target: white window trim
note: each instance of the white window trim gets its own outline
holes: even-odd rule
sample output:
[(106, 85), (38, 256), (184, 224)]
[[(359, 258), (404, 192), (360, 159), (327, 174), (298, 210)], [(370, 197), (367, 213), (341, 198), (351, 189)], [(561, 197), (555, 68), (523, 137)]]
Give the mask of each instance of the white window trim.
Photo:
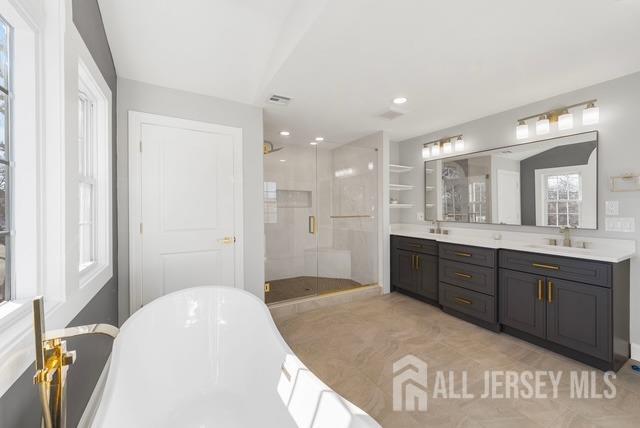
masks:
[[(111, 92), (101, 73), (91, 58), (84, 58), (80, 55), (78, 66), (78, 75), (79, 89), (76, 93), (76, 101), (80, 88), (89, 94), (91, 100), (94, 104), (96, 121), (94, 125), (95, 149), (95, 170), (92, 182), (94, 186), (94, 256), (94, 261), (79, 271), (79, 287), (83, 288), (97, 282), (97, 286), (102, 286), (110, 279), (113, 273), (112, 246), (112, 191), (111, 184), (112, 180), (111, 139)], [(78, 175), (77, 195), (80, 181), (80, 173)], [(76, 143), (76, 159), (78, 152)], [(76, 262), (80, 259), (78, 254)], [(79, 236), (78, 226), (76, 230)], [(77, 142), (78, 138), (72, 140)], [(76, 111), (76, 121), (78, 116)]]
[(580, 203), (580, 217), (579, 221), (581, 225), (583, 221), (582, 193), (583, 195), (583, 179), (585, 171), (590, 165), (580, 166), (574, 166), (576, 165), (568, 167), (560, 167), (535, 170), (535, 191), (537, 204), (536, 215), (536, 224), (544, 226), (557, 227), (554, 225), (548, 225), (546, 215), (546, 198), (545, 194), (546, 188), (546, 179), (548, 176), (567, 175), (578, 175), (581, 177), (580, 182), (580, 187), (579, 191), (581, 196)]
[[(36, 82), (28, 96), (34, 95), (34, 116), (24, 128), (32, 131), (33, 157), (37, 166), (31, 185), (35, 190), (32, 198), (36, 206), (33, 212), (34, 227), (31, 232), (33, 258), (28, 260), (34, 281), (28, 281), (27, 275), (14, 268), (14, 281), (19, 282), (12, 294), (14, 300), (0, 304), (0, 397), (4, 394), (34, 361), (34, 345), (31, 306), (31, 297), (40, 294), (45, 295), (45, 318), (48, 329), (62, 328), (70, 323), (111, 278), (113, 273), (111, 208), (109, 208), (107, 226), (109, 251), (108, 256), (109, 267), (100, 271), (87, 280), (84, 287), (80, 287), (77, 254), (71, 254), (77, 245), (69, 247), (77, 238), (77, 227), (69, 227), (78, 218), (77, 193), (77, 154), (72, 164), (74, 144), (66, 145), (67, 141), (77, 140), (77, 118), (78, 62), (80, 58), (108, 96), (109, 119), (107, 125), (109, 170), (111, 170), (112, 112), (112, 93), (72, 21), (71, 0), (46, 0), (39, 9), (31, 0), (0, 0), (0, 10), (12, 9), (32, 34), (34, 54), (31, 60)], [(109, 207), (113, 205), (110, 176), (108, 182)], [(66, 165), (74, 165), (72, 177), (67, 176)], [(26, 239), (21, 228), (20, 240)], [(22, 90), (19, 95), (24, 99), (26, 93)]]

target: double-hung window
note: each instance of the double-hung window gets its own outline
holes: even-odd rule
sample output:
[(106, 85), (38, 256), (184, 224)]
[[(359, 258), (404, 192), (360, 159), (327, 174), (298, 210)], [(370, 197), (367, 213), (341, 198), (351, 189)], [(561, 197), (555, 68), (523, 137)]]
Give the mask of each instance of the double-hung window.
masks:
[(78, 136), (79, 182), (79, 270), (83, 271), (94, 263), (96, 254), (96, 209), (95, 205), (97, 184), (95, 163), (96, 143), (96, 109), (95, 102), (91, 97), (88, 90), (80, 83), (78, 105), (78, 121), (79, 125)]
[(10, 271), (11, 223), (11, 206), (10, 201), (11, 167), (10, 163), (11, 155), (10, 147), (12, 134), (11, 129), (11, 65), (10, 61), (12, 49), (11, 38), (11, 28), (4, 19), (0, 16), (0, 302), (8, 300), (11, 288)]

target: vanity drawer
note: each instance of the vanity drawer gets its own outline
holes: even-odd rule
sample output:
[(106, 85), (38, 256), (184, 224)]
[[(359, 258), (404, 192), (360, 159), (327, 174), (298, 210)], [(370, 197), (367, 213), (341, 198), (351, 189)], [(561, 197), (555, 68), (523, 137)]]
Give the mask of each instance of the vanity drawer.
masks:
[(612, 272), (611, 264), (604, 262), (592, 261), (556, 256), (522, 252), (507, 250), (500, 250), (499, 265), (503, 268), (563, 279), (611, 288)]
[(495, 267), (496, 259), (496, 250), (492, 249), (468, 246), (453, 244), (439, 244), (439, 254), (441, 258), (484, 266), (491, 267)]
[(486, 294), (494, 296), (496, 289), (496, 272), (494, 268), (485, 267), (443, 259), (440, 259), (439, 266), (439, 280), (443, 282)]
[(440, 283), (439, 290), (439, 303), (444, 306), (478, 319), (493, 323), (497, 322), (496, 305), (495, 297), (476, 292), (444, 283)]
[(438, 255), (438, 245), (436, 241), (422, 239), (416, 238), (393, 235), (391, 238), (391, 244), (394, 248), (408, 251), (428, 254), (433, 255)]

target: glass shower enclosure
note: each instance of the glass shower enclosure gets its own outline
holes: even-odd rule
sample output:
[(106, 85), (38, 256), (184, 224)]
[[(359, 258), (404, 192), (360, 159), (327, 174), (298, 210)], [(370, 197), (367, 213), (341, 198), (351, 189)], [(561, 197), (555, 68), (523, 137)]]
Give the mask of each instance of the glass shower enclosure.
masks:
[(265, 303), (273, 303), (343, 291), (378, 283), (378, 168), (377, 151), (372, 148), (349, 145), (336, 146), (322, 145), (288, 145), (281, 147), (267, 146), (264, 157), (265, 276)]

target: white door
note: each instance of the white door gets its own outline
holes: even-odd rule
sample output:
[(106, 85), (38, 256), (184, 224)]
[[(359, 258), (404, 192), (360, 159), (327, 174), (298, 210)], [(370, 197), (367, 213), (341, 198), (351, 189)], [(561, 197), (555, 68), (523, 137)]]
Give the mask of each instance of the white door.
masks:
[(498, 170), (497, 174), (498, 222), (501, 224), (521, 225), (521, 211), (520, 188), (520, 175), (518, 172), (505, 170)]
[(132, 310), (170, 292), (191, 287), (211, 285), (237, 286), (239, 269), (236, 243), (237, 231), (241, 226), (237, 220), (239, 198), (237, 194), (241, 180), (237, 172), (236, 146), (241, 143), (238, 129), (211, 125), (213, 129), (207, 131), (207, 126), (192, 126), (193, 122), (168, 118), (167, 123), (148, 123), (154, 121), (139, 121), (140, 146), (139, 155), (139, 215), (140, 221), (139, 242), (140, 262), (138, 279), (140, 283), (136, 306), (132, 306)]

